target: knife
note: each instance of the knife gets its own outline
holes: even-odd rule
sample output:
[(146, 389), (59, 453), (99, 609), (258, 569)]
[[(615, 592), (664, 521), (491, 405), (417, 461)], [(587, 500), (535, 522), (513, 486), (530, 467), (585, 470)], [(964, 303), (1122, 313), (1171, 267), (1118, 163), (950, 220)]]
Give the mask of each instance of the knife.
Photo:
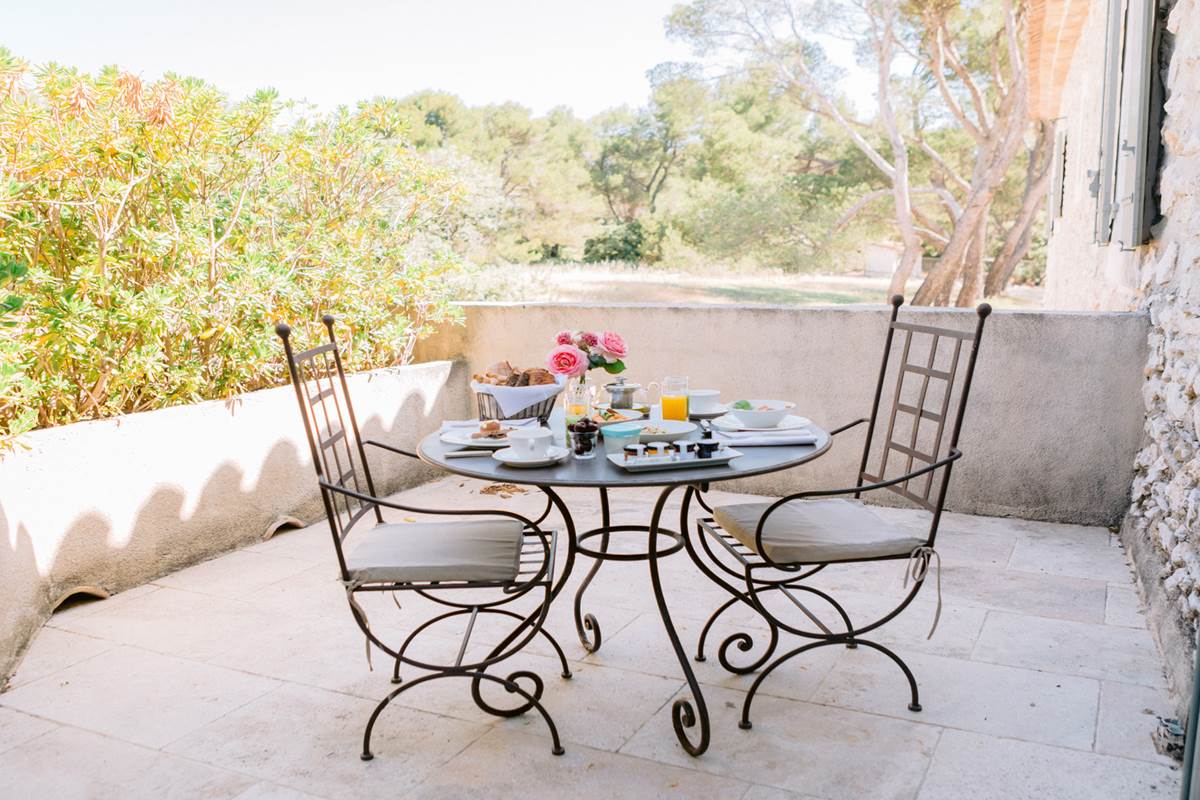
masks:
[(446, 452), (443, 457), (448, 459), (457, 458), (480, 457), (493, 455), (491, 450), (460, 450)]

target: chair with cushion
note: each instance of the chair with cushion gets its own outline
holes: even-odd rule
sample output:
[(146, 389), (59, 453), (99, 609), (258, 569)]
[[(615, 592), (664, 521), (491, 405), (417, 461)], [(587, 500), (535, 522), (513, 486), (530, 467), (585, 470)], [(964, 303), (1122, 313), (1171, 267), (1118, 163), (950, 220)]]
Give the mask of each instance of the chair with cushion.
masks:
[[(535, 521), (508, 510), (418, 508), (378, 497), (366, 456), (366, 445), (416, 460), (414, 453), (360, 436), (334, 331), (334, 317), (323, 317), (329, 341), (300, 353), (293, 350), (289, 325), (275, 326), (283, 344), (332, 536), (339, 572), (354, 620), (365, 634), (368, 660), (374, 646), (393, 660), (393, 683), (402, 684), (379, 703), (366, 724), (361, 758), (371, 760), (370, 735), (381, 712), (398, 694), (428, 681), (449, 677), (469, 678), (473, 701), (487, 713), (514, 717), (534, 708), (550, 729), (554, 755), (563, 752), (555, 724), (541, 703), (544, 685), (537, 673), (521, 670), (500, 678), (486, 670), (517, 653), (536, 636), (543, 636), (557, 653), (565, 679), (571, 675), (561, 647), (544, 627), (554, 580), (556, 532), (542, 530)], [(450, 609), (418, 624), (397, 647), (388, 644), (372, 629), (361, 601), (366, 593), (411, 593)], [(447, 620), (466, 621), (464, 636), (444, 661), (433, 663), (413, 657), (407, 650), (420, 634)], [(509, 634), (484, 657), (465, 660), (472, 632), (480, 615), (491, 615), (512, 626)], [(496, 684), (519, 698), (516, 708), (497, 708), (482, 697), (483, 684)], [(383, 508), (414, 514), (454, 517), (446, 521), (384, 522)], [(402, 663), (429, 673), (403, 684), (399, 677)], [(521, 613), (504, 607), (523, 598), (534, 599), (533, 609), (523, 604)]]
[[(810, 650), (826, 646), (867, 647), (885, 654), (902, 670), (910, 689), (909, 710), (920, 711), (918, 688), (910, 668), (891, 649), (864, 637), (901, 613), (920, 591), (932, 562), (940, 566), (935, 541), (954, 462), (962, 457), (958, 442), (989, 305), (978, 306), (974, 326), (964, 331), (898, 320), (902, 297), (894, 297), (871, 414), (830, 432), (836, 436), (865, 423), (865, 443), (853, 487), (800, 492), (775, 500), (710, 507), (711, 516), (697, 520), (699, 547), (692, 552), (702, 570), (732, 595), (711, 616), (700, 634), (696, 659), (704, 660), (705, 642), (715, 623), (730, 607), (747, 606), (766, 622), (770, 635), (764, 653), (748, 664), (733, 664), (730, 647), (747, 653), (755, 646), (751, 634), (739, 631), (726, 638), (717, 652), (721, 665), (730, 672), (742, 675), (760, 670), (744, 701), (740, 726), (749, 729), (751, 704), (764, 679), (783, 663)], [(896, 607), (856, 624), (835, 597), (814, 585), (813, 576), (829, 567), (906, 559), (904, 585), (911, 584)], [(867, 492), (892, 491), (929, 514), (928, 527), (906, 528), (873, 511), (859, 499)], [(772, 660), (782, 631), (810, 640)], [(885, 417), (879, 415), (886, 388), (891, 399)], [(900, 348), (895, 370), (890, 370), (893, 347)], [(941, 611), (940, 586), (933, 626)], [(814, 610), (827, 607), (824, 619)]]

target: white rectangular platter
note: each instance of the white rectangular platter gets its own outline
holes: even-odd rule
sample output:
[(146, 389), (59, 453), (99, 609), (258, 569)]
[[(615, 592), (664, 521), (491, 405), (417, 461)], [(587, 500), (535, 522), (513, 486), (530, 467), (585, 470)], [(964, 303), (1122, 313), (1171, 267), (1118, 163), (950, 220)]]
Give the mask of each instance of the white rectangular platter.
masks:
[(723, 465), (742, 455), (739, 451), (726, 447), (709, 457), (702, 459), (693, 454), (683, 458), (675, 459), (669, 456), (645, 456), (626, 460), (623, 454), (607, 454), (608, 460), (616, 466), (631, 472), (643, 472)]

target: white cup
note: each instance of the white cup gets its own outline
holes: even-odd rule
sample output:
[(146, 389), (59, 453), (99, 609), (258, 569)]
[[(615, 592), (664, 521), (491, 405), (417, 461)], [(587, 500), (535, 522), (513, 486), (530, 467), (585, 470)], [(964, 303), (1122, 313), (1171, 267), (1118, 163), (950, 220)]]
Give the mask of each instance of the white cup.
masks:
[(550, 429), (542, 427), (534, 428), (520, 428), (510, 431), (507, 438), (514, 454), (519, 458), (527, 460), (534, 460), (545, 457), (553, 439), (553, 433)]
[(689, 410), (694, 413), (700, 413), (702, 414), (713, 413), (719, 410), (719, 403), (720, 391), (713, 389), (693, 389), (688, 392), (689, 402)]

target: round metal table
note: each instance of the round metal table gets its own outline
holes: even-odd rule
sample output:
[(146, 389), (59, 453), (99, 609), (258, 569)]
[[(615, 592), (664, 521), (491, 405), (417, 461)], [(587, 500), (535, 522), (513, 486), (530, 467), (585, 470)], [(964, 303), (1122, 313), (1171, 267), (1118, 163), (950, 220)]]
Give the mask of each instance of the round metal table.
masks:
[[(577, 553), (596, 560), (577, 591), (574, 600), (575, 623), (582, 646), (592, 652), (602, 645), (598, 619), (582, 611), (583, 595), (604, 560), (647, 561), (652, 588), (665, 629), (693, 697), (677, 699), (672, 710), (673, 729), (686, 752), (696, 757), (707, 749), (710, 738), (710, 722), (702, 691), (673, 624), (662, 586), (658, 560), (686, 547), (698, 565), (689, 534), (689, 509), (693, 496), (707, 509), (700, 495), (712, 483), (770, 473), (801, 465), (826, 453), (832, 440), (827, 432), (811, 424), (818, 441), (811, 445), (748, 447), (728, 464), (633, 473), (611, 463), (602, 450), (592, 459), (582, 460), (570, 457), (560, 464), (542, 468), (513, 468), (488, 457), (446, 458), (446, 453), (462, 448), (442, 443), (437, 432), (422, 439), (417, 450), (422, 460), (451, 473), (483, 480), (535, 486), (549, 498), (539, 523), (554, 509), (562, 516), (568, 539), (568, 557), (550, 596), (556, 599), (570, 577)], [(608, 489), (662, 487), (648, 525), (611, 525)], [(578, 533), (568, 507), (554, 488), (587, 487), (600, 490), (601, 526)], [(646, 552), (609, 552), (610, 535), (630, 532), (647, 534)], [(663, 511), (670, 496), (680, 487), (686, 487), (681, 506), (679, 531), (671, 531), (661, 526)], [(699, 724), (699, 741), (693, 743), (686, 732)], [(500, 650), (520, 633), (520, 627), (495, 649)], [(699, 438), (698, 431), (687, 438)], [(660, 538), (670, 543), (663, 547)], [(589, 544), (598, 539), (596, 548)]]

